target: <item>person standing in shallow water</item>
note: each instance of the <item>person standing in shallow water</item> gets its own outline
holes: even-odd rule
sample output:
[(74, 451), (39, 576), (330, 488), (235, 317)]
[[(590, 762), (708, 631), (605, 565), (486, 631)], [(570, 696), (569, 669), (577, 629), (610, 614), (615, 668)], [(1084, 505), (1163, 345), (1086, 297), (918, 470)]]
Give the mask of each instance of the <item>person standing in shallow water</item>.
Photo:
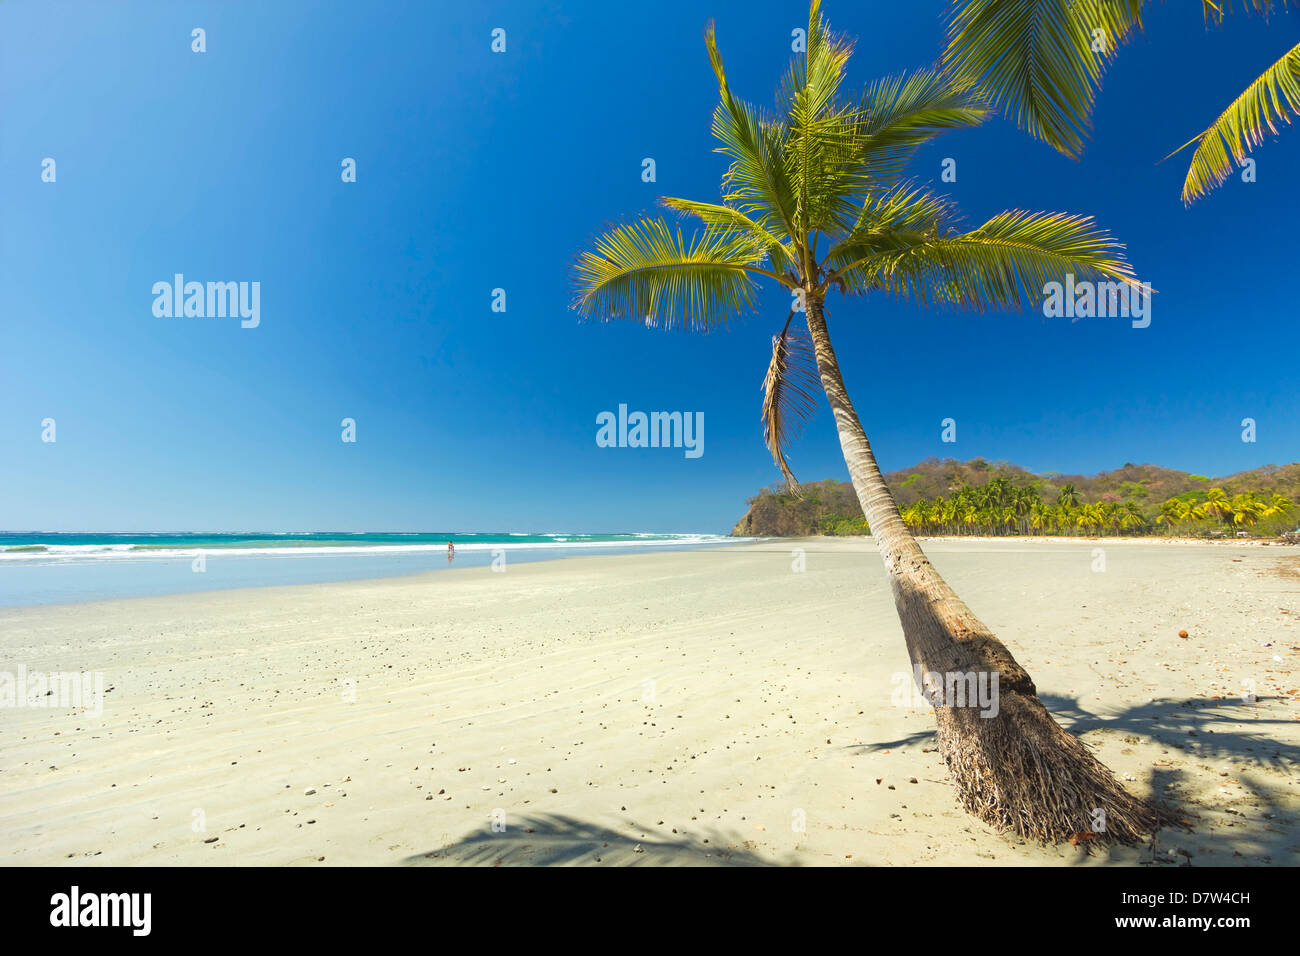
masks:
[(454, 558), (455, 551), (454, 550), (454, 543), (449, 540), (447, 547), (447, 558), (450, 563)]

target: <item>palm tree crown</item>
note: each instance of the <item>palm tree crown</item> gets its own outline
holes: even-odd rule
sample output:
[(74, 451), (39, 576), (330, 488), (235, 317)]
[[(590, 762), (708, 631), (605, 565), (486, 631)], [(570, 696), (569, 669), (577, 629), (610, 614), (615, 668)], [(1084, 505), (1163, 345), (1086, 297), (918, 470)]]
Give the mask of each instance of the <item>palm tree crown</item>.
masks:
[(576, 263), (577, 311), (588, 317), (632, 319), (650, 325), (705, 330), (755, 306), (757, 283), (764, 279), (792, 290), (793, 308), (773, 342), (763, 406), (764, 435), (782, 472), (794, 482), (782, 450), (811, 412), (817, 383), (812, 351), (794, 316), (836, 288), (845, 296), (887, 291), (922, 305), (937, 303), (974, 309), (1013, 308), (1070, 272), (1079, 280), (1133, 280), (1121, 248), (1086, 217), (1017, 210), (1000, 213), (973, 229), (963, 229), (951, 200), (903, 179), (904, 166), (920, 145), (945, 131), (979, 125), (989, 114), (969, 83), (931, 69), (879, 80), (854, 99), (841, 93), (852, 43), (828, 30), (815, 0), (810, 9), (806, 56), (794, 60), (782, 83), (776, 112), (762, 112), (738, 98), (729, 86), (711, 23), (704, 37), (721, 96), (711, 127), (729, 161), (719, 203), (665, 197), (661, 205), (698, 220), (702, 228), (689, 237), (661, 217), (647, 217), (600, 235)]

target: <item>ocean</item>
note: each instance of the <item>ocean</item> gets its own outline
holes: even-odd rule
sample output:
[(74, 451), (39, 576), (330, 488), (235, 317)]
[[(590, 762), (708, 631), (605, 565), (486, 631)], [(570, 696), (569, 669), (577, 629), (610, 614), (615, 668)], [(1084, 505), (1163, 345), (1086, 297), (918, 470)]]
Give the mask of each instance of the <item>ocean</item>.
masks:
[[(398, 576), (454, 567), (508, 568), (510, 563), (597, 554), (630, 553), (651, 548), (687, 549), (720, 545), (738, 540), (717, 534), (668, 534), (477, 533), (455, 532), (423, 533), (362, 532), (128, 533), (0, 532), (0, 607), (77, 602), (235, 588), (329, 582)], [(455, 544), (455, 560), (448, 560), (447, 543)]]

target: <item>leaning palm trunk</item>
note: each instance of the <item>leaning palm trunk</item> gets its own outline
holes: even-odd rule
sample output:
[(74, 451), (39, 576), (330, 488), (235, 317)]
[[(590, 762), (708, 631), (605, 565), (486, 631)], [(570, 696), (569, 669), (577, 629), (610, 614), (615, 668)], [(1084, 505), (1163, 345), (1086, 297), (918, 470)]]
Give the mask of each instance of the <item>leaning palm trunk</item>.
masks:
[[(809, 297), (806, 316), (821, 381), (833, 413), (845, 462), (889, 579), (914, 673), (924, 674), (922, 691), (935, 707), (939, 751), (955, 780), (959, 802), (973, 815), (1029, 839), (1052, 842), (1068, 839), (1075, 831), (1098, 832), (1097, 838), (1130, 842), (1166, 823), (1166, 813), (1131, 795), (1079, 740), (1059, 728), (1038, 698), (1034, 682), (1006, 648), (942, 579), (904, 524), (845, 387), (825, 321), (822, 302)], [(998, 692), (996, 715), (985, 716), (974, 700), (957, 704), (943, 695), (948, 675), (986, 675)]]

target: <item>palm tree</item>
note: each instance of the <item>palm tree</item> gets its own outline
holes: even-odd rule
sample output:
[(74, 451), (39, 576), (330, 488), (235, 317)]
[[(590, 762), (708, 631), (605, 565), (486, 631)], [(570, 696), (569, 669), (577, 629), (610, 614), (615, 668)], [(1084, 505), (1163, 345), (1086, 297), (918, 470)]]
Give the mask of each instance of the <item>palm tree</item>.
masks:
[[(950, 8), (946, 64), (958, 78), (976, 85), (993, 105), (1033, 136), (1072, 158), (1080, 157), (1102, 73), (1123, 43), (1142, 31), (1143, 0), (955, 0)], [(1189, 205), (1222, 183), (1268, 133), (1277, 134), (1279, 124), (1300, 113), (1300, 43), (1286, 52), (1225, 108), (1209, 126), (1177, 151), (1197, 143), (1182, 189), (1182, 200)], [(1232, 0), (1202, 0), (1204, 20), (1219, 25), (1234, 5)], [(1273, 0), (1242, 0), (1242, 10), (1267, 16), (1273, 8)]]
[(914, 530), (921, 530), (924, 521), (923, 512), (924, 502), (918, 502), (909, 506), (901, 511), (901, 518), (908, 527)]
[(1086, 532), (1090, 532), (1093, 528), (1100, 529), (1102, 521), (1098, 505), (1092, 503), (1081, 506), (1077, 511), (1075, 518), (1079, 528)]
[(1009, 533), (1013, 534), (1018, 522), (1018, 514), (1013, 506), (1008, 505), (1003, 507), (1001, 511), (1000, 520), (1003, 528)]
[(1212, 488), (1207, 491), (1206, 500), (1199, 508), (1202, 515), (1226, 523), (1231, 517), (1231, 503), (1224, 491), (1218, 488)]
[(941, 520), (945, 529), (944, 533), (948, 533), (953, 530), (958, 511), (958, 503), (954, 500), (950, 500), (942, 504)]
[(942, 579), (905, 525), (847, 391), (827, 326), (826, 299), (837, 288), (843, 296), (884, 292), (916, 301), (975, 309), (1016, 307), (1065, 274), (1133, 283), (1122, 249), (1088, 219), (1052, 213), (1004, 212), (970, 231), (958, 230), (950, 201), (900, 181), (904, 165), (917, 146), (946, 130), (978, 125), (987, 115), (969, 89), (929, 69), (875, 82), (856, 100), (840, 96), (851, 42), (830, 33), (812, 0), (804, 54), (795, 60), (783, 81), (778, 112), (765, 115), (737, 97), (729, 86), (711, 23), (704, 38), (721, 93), (712, 128), (729, 162), (721, 204), (665, 197), (663, 205), (701, 220), (704, 230), (688, 239), (657, 217), (607, 231), (576, 262), (577, 308), (581, 315), (706, 331), (752, 306), (760, 279), (787, 289), (797, 301), (773, 343), (763, 402), (764, 438), (787, 482), (795, 483), (784, 450), (809, 411), (803, 399), (819, 386), (829, 402), (852, 483), (887, 571), (911, 660), (921, 674), (965, 674), (999, 682), (999, 710), (989, 718), (927, 693), (935, 707), (938, 742), (963, 807), (983, 820), (1031, 839), (1058, 841), (1087, 826), (1096, 808), (1106, 811), (1105, 840), (1133, 841), (1161, 824), (1164, 812), (1130, 794), (1082, 743), (1059, 727), (1038, 699), (1033, 681), (1008, 650)]
[(1007, 503), (1012, 493), (1009, 483), (1005, 478), (994, 478), (984, 487), (987, 495), (986, 502), (995, 507), (1002, 507)]
[(1121, 529), (1121, 518), (1124, 512), (1121, 506), (1115, 502), (1107, 502), (1102, 505), (1102, 510), (1104, 521), (1110, 530), (1117, 534)]
[(1135, 502), (1130, 501), (1125, 503), (1124, 508), (1119, 518), (1119, 526), (1121, 530), (1133, 530), (1145, 527), (1147, 522), (1139, 507)]
[(1079, 496), (1076, 488), (1073, 483), (1066, 483), (1061, 488), (1058, 494), (1057, 501), (1061, 506), (1068, 509), (1077, 507), (1079, 503)]
[(1247, 491), (1233, 496), (1230, 503), (1231, 519), (1234, 526), (1240, 528), (1254, 525), (1257, 520), (1266, 512), (1267, 505), (1259, 500), (1253, 491)]
[(1040, 534), (1047, 530), (1050, 525), (1051, 516), (1050, 511), (1040, 500), (1036, 500), (1032, 506), (1029, 518), (1029, 526), (1035, 533)]
[(1049, 505), (1047, 509), (1048, 514), (1047, 525), (1050, 530), (1059, 534), (1065, 534), (1069, 525), (1066, 509), (1062, 506), (1058, 505)]
[(1263, 512), (1263, 517), (1272, 517), (1283, 514), (1289, 510), (1292, 504), (1291, 500), (1287, 497), (1278, 493), (1273, 493)]
[(1163, 524), (1169, 532), (1172, 532), (1175, 526), (1187, 517), (1187, 503), (1174, 499), (1169, 499), (1161, 505), (1156, 519), (1157, 523)]

